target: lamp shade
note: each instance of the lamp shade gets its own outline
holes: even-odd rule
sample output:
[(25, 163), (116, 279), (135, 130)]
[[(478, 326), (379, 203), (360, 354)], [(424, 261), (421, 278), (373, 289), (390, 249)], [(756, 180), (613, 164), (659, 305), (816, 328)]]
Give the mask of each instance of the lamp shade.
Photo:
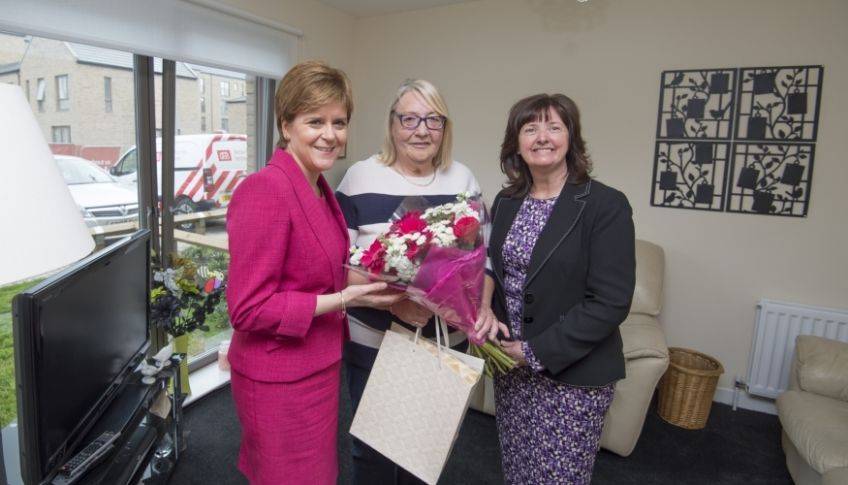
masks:
[(42, 274), (69, 264), (89, 254), (94, 247), (94, 241), (88, 230), (81, 213), (59, 171), (43, 134), (20, 87), (8, 84), (0, 84), (0, 180), (2, 184), (0, 191), (0, 226), (3, 236), (0, 245), (0, 286)]

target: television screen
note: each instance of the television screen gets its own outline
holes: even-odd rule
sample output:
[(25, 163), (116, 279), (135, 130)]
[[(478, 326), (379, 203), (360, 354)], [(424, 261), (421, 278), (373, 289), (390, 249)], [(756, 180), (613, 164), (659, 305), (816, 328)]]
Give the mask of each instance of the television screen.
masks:
[(56, 274), (16, 296), (13, 301), (14, 337), (22, 475), (27, 484), (37, 484), (49, 480), (60, 466), (71, 457), (82, 439), (117, 393), (124, 381), (144, 357), (149, 345), (149, 292), (150, 232), (145, 230), (117, 242)]

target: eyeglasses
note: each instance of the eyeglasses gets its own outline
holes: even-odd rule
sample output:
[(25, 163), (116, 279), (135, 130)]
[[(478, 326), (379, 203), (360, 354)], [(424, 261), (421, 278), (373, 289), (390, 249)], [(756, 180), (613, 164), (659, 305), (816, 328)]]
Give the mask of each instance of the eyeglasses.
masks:
[(440, 115), (434, 115), (422, 117), (412, 114), (394, 113), (403, 128), (413, 130), (418, 128), (422, 121), (424, 122), (427, 129), (434, 130), (440, 130), (444, 128), (447, 118)]

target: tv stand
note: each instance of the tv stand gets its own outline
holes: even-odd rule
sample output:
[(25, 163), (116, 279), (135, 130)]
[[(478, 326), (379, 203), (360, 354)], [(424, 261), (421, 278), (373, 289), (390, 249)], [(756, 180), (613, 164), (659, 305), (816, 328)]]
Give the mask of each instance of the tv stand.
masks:
[[(80, 485), (124, 485), (129, 484), (162, 485), (166, 484), (177, 461), (181, 444), (181, 407), (182, 401), (179, 376), (181, 356), (175, 355), (170, 359), (171, 365), (158, 374), (155, 384), (143, 384), (138, 376), (126, 384), (125, 388), (110, 406), (88, 435), (91, 439), (105, 430), (122, 431), (115, 447), (101, 463), (90, 470), (76, 483)], [(162, 399), (170, 403), (170, 409), (165, 413), (161, 412)], [(174, 394), (169, 394), (168, 381), (174, 382)], [(83, 440), (82, 448), (89, 441)]]

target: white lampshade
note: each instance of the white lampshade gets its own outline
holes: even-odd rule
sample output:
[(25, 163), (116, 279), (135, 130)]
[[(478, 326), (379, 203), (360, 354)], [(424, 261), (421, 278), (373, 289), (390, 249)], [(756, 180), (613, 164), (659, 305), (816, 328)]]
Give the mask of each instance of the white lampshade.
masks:
[(0, 227), (3, 231), (0, 246), (0, 286), (42, 274), (67, 265), (89, 254), (95, 245), (83, 218), (58, 169), (46, 140), (20, 87), (8, 84), (0, 84), (0, 196)]

